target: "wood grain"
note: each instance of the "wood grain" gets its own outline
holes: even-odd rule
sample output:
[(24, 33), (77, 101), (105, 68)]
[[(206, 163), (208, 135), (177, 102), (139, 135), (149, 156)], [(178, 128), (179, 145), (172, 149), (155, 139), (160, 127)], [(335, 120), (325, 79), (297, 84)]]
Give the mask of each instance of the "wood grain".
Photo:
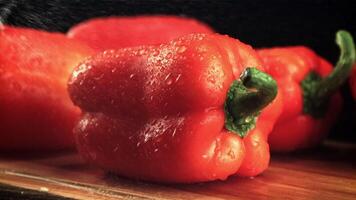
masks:
[(328, 142), (318, 150), (287, 155), (274, 155), (269, 169), (263, 174), (254, 178), (246, 178), (232, 177), (225, 181), (217, 181), (209, 183), (182, 185), (165, 185), (136, 181), (118, 177), (89, 166), (81, 160), (79, 156), (73, 153), (64, 153), (38, 156), (30, 155), (1, 155), (0, 160), (0, 183), (43, 192), (68, 198), (79, 199), (167, 199), (285, 199), (356, 199), (356, 146)]

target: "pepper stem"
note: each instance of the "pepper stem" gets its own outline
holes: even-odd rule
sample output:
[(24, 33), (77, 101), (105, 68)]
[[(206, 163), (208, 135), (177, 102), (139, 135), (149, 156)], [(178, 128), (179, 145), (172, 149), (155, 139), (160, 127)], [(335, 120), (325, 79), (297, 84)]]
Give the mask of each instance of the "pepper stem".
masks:
[(260, 111), (273, 101), (277, 94), (277, 84), (275, 80), (269, 75), (255, 68), (246, 68), (244, 72), (241, 74), (240, 79), (233, 82), (229, 89), (225, 103), (225, 111), (226, 117), (225, 126), (227, 130), (234, 132), (243, 137), (247, 134), (248, 131), (254, 128), (257, 116), (259, 115)]
[(340, 49), (340, 56), (338, 61), (332, 72), (326, 77), (322, 78), (314, 72), (311, 73), (303, 80), (302, 85), (304, 97), (304, 112), (313, 116), (314, 117), (319, 118), (323, 116), (327, 109), (327, 104), (331, 95), (336, 92), (339, 87), (346, 81), (348, 77), (351, 72), (353, 64), (355, 61), (356, 54), (355, 53), (355, 47), (352, 36), (349, 32), (343, 30), (339, 30), (336, 35), (336, 42)]

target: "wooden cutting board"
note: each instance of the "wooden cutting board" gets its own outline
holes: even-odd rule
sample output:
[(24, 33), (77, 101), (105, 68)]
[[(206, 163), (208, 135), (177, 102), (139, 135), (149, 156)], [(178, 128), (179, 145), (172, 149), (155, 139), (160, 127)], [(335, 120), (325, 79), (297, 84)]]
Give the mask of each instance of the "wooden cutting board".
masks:
[[(54, 155), (31, 156), (27, 155), (20, 156), (4, 155), (0, 156), (0, 182), (2, 190), (6, 189), (24, 196), (38, 195), (36, 196), (56, 195), (51, 198), (95, 199), (97, 200), (106, 199), (218, 199), (298, 199), (356, 199), (356, 145), (327, 142), (323, 147), (313, 151), (287, 155), (273, 155), (270, 168), (260, 176), (253, 178), (244, 178), (232, 177), (225, 181), (219, 181), (207, 183), (183, 185), (166, 185), (135, 181), (118, 177), (112, 174), (108, 174), (99, 169), (88, 166), (75, 153), (62, 153)], [(3, 194), (0, 189), (0, 195)]]

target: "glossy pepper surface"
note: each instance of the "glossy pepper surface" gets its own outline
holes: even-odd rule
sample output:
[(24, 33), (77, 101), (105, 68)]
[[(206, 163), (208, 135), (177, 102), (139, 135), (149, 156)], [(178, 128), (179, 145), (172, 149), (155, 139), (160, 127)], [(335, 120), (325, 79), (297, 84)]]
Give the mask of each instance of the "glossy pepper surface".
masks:
[(74, 148), (74, 140), (72, 132), (75, 122), (79, 118), (80, 110), (74, 106), (69, 97), (67, 91), (67, 81), (70, 74), (73, 69), (81, 60), (90, 55), (94, 52), (87, 46), (71, 39), (60, 33), (50, 33), (33, 29), (5, 26), (0, 27), (0, 151), (55, 150), (69, 148)]
[(203, 23), (191, 18), (165, 15), (154, 15), (148, 16), (142, 15), (144, 16), (124, 17), (110, 17), (90, 19), (79, 24), (71, 28), (67, 33), (68, 37), (77, 39), (89, 45), (98, 51), (143, 45), (154, 45), (164, 43), (182, 36), (193, 33), (213, 33), (213, 31), (210, 27)]
[(279, 114), (282, 105), (279, 99), (273, 100), (277, 94), (277, 83), (268, 75), (262, 72), (263, 68), (256, 52), (249, 46), (229, 37), (218, 35), (192, 34), (158, 46), (146, 46), (106, 51), (85, 61), (74, 70), (68, 88), (73, 102), (83, 110), (84, 114), (75, 130), (76, 141), (80, 153), (89, 161), (107, 170), (128, 177), (159, 182), (195, 182), (225, 179), (230, 175), (255, 176), (267, 168), (269, 160), (269, 148), (266, 141), (268, 133)]
[(264, 62), (267, 72), (273, 76), (277, 81), (284, 100), (283, 110), (268, 140), (272, 150), (284, 152), (313, 147), (320, 143), (336, 120), (342, 106), (342, 99), (340, 95), (337, 91), (339, 86), (347, 79), (350, 72), (352, 64), (355, 59), (355, 53), (353, 41), (351, 35), (345, 31), (338, 31), (336, 41), (341, 49), (341, 55), (335, 68), (333, 69), (330, 63), (316, 54), (308, 48), (302, 46), (264, 49), (257, 51)]

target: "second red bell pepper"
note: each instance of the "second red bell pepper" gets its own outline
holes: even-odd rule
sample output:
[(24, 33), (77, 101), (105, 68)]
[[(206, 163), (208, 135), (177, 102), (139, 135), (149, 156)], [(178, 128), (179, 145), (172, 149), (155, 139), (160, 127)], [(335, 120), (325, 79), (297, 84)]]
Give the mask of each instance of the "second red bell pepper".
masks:
[(192, 18), (164, 15), (142, 15), (144, 16), (118, 17), (114, 17), (96, 18), (85, 21), (71, 28), (68, 32), (68, 37), (77, 39), (87, 44), (98, 51), (101, 51), (109, 49), (114, 49), (144, 45), (154, 45), (164, 43), (182, 36), (193, 33), (213, 33), (214, 31), (207, 25), (199, 21)]
[(351, 35), (345, 31), (338, 31), (336, 41), (341, 50), (341, 55), (335, 69), (325, 60), (308, 48), (300, 46), (296, 47), (291, 47), (264, 49), (258, 51), (264, 62), (267, 72), (273, 76), (277, 81), (284, 100), (284, 104), (283, 111), (278, 120), (269, 138), (269, 142), (271, 146), (272, 150), (284, 152), (313, 147), (321, 141), (334, 123), (341, 108), (342, 100), (340, 95), (337, 91), (340, 85), (346, 81), (354, 63), (355, 59), (355, 47)]
[(268, 133), (279, 114), (282, 105), (279, 97), (275, 100), (277, 93), (277, 83), (268, 75), (264, 73), (259, 57), (251, 47), (227, 36), (196, 34), (186, 36), (159, 46), (146, 46), (108, 51), (102, 53), (85, 61), (75, 69), (69, 82), (69, 92), (74, 103), (83, 109), (84, 114), (75, 130), (77, 145), (80, 153), (89, 161), (109, 171), (132, 178), (160, 182), (195, 182), (225, 179), (231, 175), (254, 176), (262, 172), (267, 168), (269, 160), (269, 148), (267, 142)]
[(75, 66), (83, 59), (91, 55), (94, 51), (86, 45), (72, 39), (69, 39), (64, 35), (60, 33), (51, 33), (34, 29), (6, 26), (0, 26), (0, 151), (12, 152), (17, 151), (35, 151), (67, 149), (74, 149), (74, 139), (72, 130), (80, 115), (80, 110), (73, 105), (68, 95), (66, 84), (68, 77)]

